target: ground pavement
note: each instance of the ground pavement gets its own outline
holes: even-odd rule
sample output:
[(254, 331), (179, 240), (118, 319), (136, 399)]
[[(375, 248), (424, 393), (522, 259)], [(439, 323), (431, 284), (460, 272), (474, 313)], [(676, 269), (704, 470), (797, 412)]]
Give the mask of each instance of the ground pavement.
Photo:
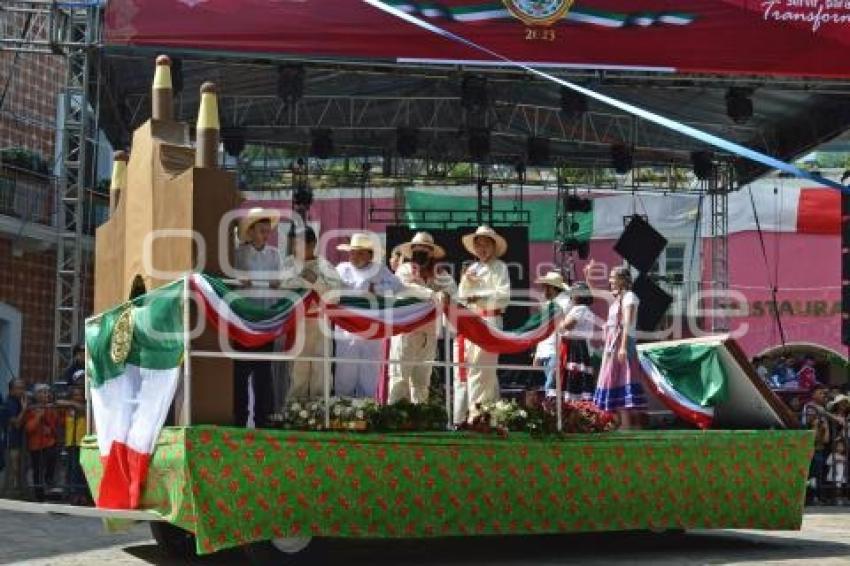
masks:
[[(716, 531), (698, 531), (678, 534), (627, 533), (621, 534), (439, 539), (434, 541), (327, 541), (327, 562), (353, 566), (405, 564), (471, 566), (496, 564), (503, 566), (534, 564), (553, 566), (561, 564), (724, 564), (807, 564), (811, 565), (850, 564), (850, 508), (815, 508), (807, 511), (802, 532)], [(99, 520), (61, 516), (38, 515), (1, 511), (0, 516), (0, 564), (51, 564), (77, 566), (107, 563), (111, 566), (147, 564), (166, 565), (174, 563), (162, 556), (153, 542), (146, 525), (138, 525), (125, 534), (105, 534)], [(241, 553), (231, 551), (197, 560), (197, 564), (226, 564), (245, 563)]]

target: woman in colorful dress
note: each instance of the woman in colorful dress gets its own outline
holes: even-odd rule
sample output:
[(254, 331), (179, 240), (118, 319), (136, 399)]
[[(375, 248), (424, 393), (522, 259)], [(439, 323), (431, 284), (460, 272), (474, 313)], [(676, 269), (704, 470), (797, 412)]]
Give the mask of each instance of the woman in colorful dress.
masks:
[(595, 317), (590, 308), (593, 302), (593, 296), (587, 284), (579, 282), (573, 285), (570, 292), (571, 305), (561, 326), (563, 345), (561, 350), (563, 359), (563, 371), (566, 378), (565, 397), (568, 401), (592, 401), (596, 386), (588, 342), (594, 331)]
[[(602, 411), (618, 413), (621, 428), (640, 428), (647, 404), (642, 381), (642, 372), (637, 353), (635, 337), (639, 298), (631, 291), (632, 283), (631, 273), (626, 266), (613, 268), (609, 277), (610, 289), (613, 295), (605, 328), (605, 342), (602, 362), (593, 401)], [(589, 286), (591, 283), (590, 276), (596, 264), (591, 260), (585, 268), (585, 276)]]

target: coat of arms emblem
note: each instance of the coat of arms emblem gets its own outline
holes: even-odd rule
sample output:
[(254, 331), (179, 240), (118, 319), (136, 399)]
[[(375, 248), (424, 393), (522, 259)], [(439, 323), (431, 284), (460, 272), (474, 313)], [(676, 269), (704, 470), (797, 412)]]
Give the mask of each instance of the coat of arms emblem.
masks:
[(536, 26), (549, 26), (555, 23), (566, 15), (575, 0), (503, 0), (505, 5), (512, 15), (519, 19), (527, 25)]

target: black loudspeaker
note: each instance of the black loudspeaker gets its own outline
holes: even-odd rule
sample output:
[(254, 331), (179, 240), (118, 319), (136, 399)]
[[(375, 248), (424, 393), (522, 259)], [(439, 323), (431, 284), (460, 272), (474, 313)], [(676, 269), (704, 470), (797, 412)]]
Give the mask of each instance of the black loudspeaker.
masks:
[(565, 207), (567, 212), (571, 212), (588, 213), (592, 211), (592, 199), (582, 198), (575, 195), (570, 195), (566, 197)]
[(468, 148), (471, 159), (476, 162), (481, 162), (487, 159), (490, 153), (490, 131), (485, 128), (470, 128), (468, 136)]
[(610, 147), (611, 163), (612, 166), (618, 174), (625, 175), (633, 168), (633, 155), (631, 149), (621, 144), (617, 144)]
[(540, 166), (548, 164), (550, 157), (550, 144), (548, 138), (530, 137), (527, 141), (527, 157), (529, 165)]
[(709, 151), (696, 151), (691, 153), (691, 158), (694, 174), (699, 180), (705, 180), (714, 176), (714, 170), (713, 153)]
[(486, 108), (489, 103), (489, 92), (488, 81), (486, 77), (477, 75), (465, 75), (462, 81), (461, 88), (461, 104), (464, 109), (471, 111), (480, 110)]
[(673, 297), (660, 288), (655, 282), (645, 275), (642, 275), (634, 281), (633, 290), (640, 300), (637, 317), (637, 327), (638, 331), (651, 332), (655, 330), (673, 301)]
[(277, 96), (282, 100), (288, 103), (292, 103), (301, 99), (304, 93), (306, 72), (303, 66), (298, 64), (287, 64), (278, 66)]
[(841, 198), (842, 206), (841, 228), (842, 232), (841, 246), (842, 276), (842, 343), (847, 346), (850, 346), (850, 195), (843, 191)]
[(321, 159), (326, 159), (332, 155), (334, 150), (334, 145), (331, 130), (327, 129), (317, 129), (312, 132), (311, 147), (311, 155)]
[(418, 150), (418, 131), (416, 128), (404, 127), (397, 128), (396, 139), (396, 148), (399, 156), (406, 158), (414, 156)]
[[(509, 242), (507, 253), (501, 258), (508, 266), (513, 291), (529, 289), (530, 284), (529, 255), (529, 235), (527, 226), (518, 226), (504, 227), (499, 226), (493, 228)], [(446, 258), (439, 262), (452, 272), (455, 280), (458, 284), (463, 267), (475, 260), (463, 246), (461, 240), (462, 236), (475, 231), (475, 225), (453, 229), (438, 229), (422, 228), (433, 236), (436, 242), (446, 250)], [(386, 226), (386, 250), (392, 250), (396, 245), (410, 240), (417, 230), (404, 226)], [(542, 383), (541, 373), (503, 370), (498, 373), (501, 385), (523, 384), (530, 379), (536, 379)], [(516, 328), (526, 321), (529, 314), (528, 307), (512, 306), (506, 312), (504, 318), (504, 328)], [(499, 364), (529, 364), (529, 355), (524, 353), (509, 355), (500, 355)]]
[(641, 272), (646, 272), (650, 270), (667, 244), (667, 240), (646, 221), (640, 216), (636, 216), (630, 218), (629, 222), (621, 236), (614, 246), (614, 250), (622, 257)]
[(588, 103), (587, 99), (584, 95), (573, 90), (567, 87), (562, 86), (560, 90), (561, 102), (561, 108), (563, 112), (569, 116), (577, 117), (587, 112), (588, 110)]

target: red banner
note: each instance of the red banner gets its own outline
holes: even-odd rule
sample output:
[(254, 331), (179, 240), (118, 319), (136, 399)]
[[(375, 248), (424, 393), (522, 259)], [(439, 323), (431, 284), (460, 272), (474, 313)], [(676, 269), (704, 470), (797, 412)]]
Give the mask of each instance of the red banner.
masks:
[[(388, 4), (472, 40), (516, 61), (571, 67), (643, 69), (675, 72), (836, 77), (850, 77), (850, 0), (546, 0), (386, 0)], [(480, 53), (418, 29), (359, 0), (303, 0), (293, 1), (226, 0), (110, 0), (107, 11), (107, 44), (268, 53), (364, 60), (421, 61), (487, 61)]]

